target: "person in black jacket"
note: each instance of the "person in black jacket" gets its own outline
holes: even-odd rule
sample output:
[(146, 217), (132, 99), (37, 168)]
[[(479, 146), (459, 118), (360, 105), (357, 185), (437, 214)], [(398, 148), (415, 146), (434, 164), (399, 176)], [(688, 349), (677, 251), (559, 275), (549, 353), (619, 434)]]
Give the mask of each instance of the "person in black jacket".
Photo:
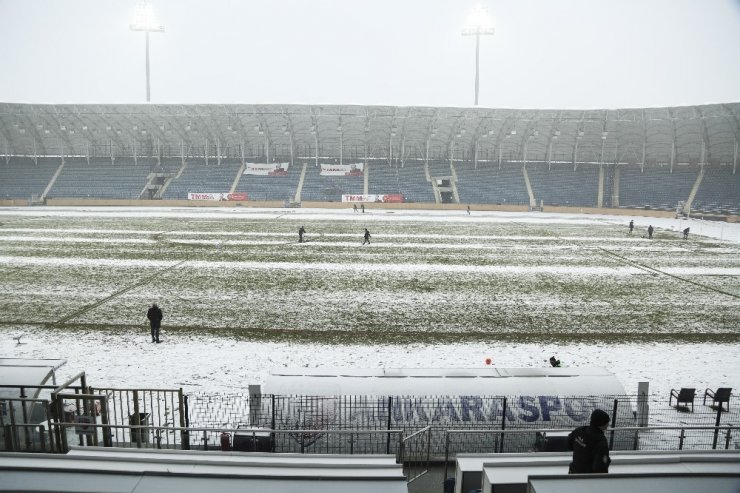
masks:
[(608, 443), (604, 433), (610, 420), (609, 415), (601, 409), (597, 409), (592, 412), (590, 419), (590, 425), (577, 428), (569, 434), (567, 440), (568, 448), (573, 451), (573, 459), (569, 466), (569, 474), (607, 473), (610, 462)]
[(147, 313), (147, 317), (150, 323), (152, 342), (160, 343), (159, 335), (160, 331), (161, 323), (163, 316), (161, 309), (154, 303)]

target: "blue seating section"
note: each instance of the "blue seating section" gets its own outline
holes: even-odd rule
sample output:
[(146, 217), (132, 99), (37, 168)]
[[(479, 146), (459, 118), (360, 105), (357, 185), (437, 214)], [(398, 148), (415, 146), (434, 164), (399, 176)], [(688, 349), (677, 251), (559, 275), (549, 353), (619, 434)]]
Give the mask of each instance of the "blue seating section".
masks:
[(188, 198), (188, 193), (228, 193), (241, 166), (241, 162), (230, 162), (222, 161), (219, 166), (215, 160), (206, 165), (204, 161), (196, 160), (188, 162), (179, 178), (174, 178), (165, 190), (162, 199), (168, 199), (183, 200)]
[(364, 176), (320, 176), (320, 167), (309, 163), (304, 180), (301, 195), (301, 201), (312, 201), (341, 202), (343, 194), (362, 194), (364, 190)]
[(17, 158), (13, 157), (6, 163), (4, 159), (0, 159), (0, 199), (30, 199), (34, 196), (39, 197), (44, 191), (61, 162), (61, 158), (39, 158), (36, 163), (31, 158)]
[(378, 163), (374, 163), (367, 167), (368, 177), (368, 194), (385, 194), (402, 193), (397, 172), (394, 166), (392, 169), (388, 164)]
[(597, 165), (581, 165), (574, 171), (572, 164), (552, 164), (549, 168), (547, 163), (528, 163), (526, 167), (537, 205), (566, 206), (596, 207), (598, 203), (598, 184), (599, 170)]
[(293, 200), (298, 186), (303, 165), (297, 163), (288, 167), (288, 172), (287, 176), (276, 176), (242, 175), (236, 190), (238, 192), (246, 192), (249, 200), (263, 201), (270, 200)]
[(449, 161), (429, 161), (429, 173), (431, 177), (444, 177), (452, 175), (451, 167)]
[[(113, 165), (108, 158), (83, 159), (67, 158), (63, 169), (49, 193), (47, 198), (88, 198), (137, 199), (147, 183), (149, 174), (155, 172), (174, 176), (181, 168), (181, 158), (163, 158), (159, 164), (152, 158), (140, 159), (118, 158)], [(667, 166), (646, 166), (642, 171), (639, 165), (619, 165), (619, 206), (625, 208), (650, 209), (675, 211), (679, 203), (687, 200), (700, 170), (697, 166), (675, 166), (672, 174)], [(530, 205), (521, 163), (479, 163), (477, 169), (472, 163), (456, 162), (457, 187), (461, 204)], [(536, 202), (554, 206), (597, 207), (599, 166), (581, 163), (574, 171), (572, 164), (548, 164), (539, 162), (526, 164)], [(433, 185), (427, 181), (424, 161), (409, 161), (402, 166), (379, 161), (368, 164), (368, 194), (403, 194), (405, 202), (434, 203)], [(0, 199), (28, 199), (42, 195), (62, 160), (58, 157), (38, 158), (38, 164), (29, 158), (12, 157), (7, 163), (0, 158)], [(188, 192), (228, 192), (241, 167), (241, 161), (234, 159), (208, 163), (198, 159), (188, 162), (180, 177), (171, 179), (162, 199), (187, 199)], [(731, 165), (706, 165), (704, 177), (692, 205), (692, 211), (719, 214), (740, 214), (740, 173), (733, 174)], [(236, 191), (247, 193), (253, 201), (292, 200), (296, 193), (303, 164), (297, 163), (288, 168), (288, 175), (284, 177), (242, 175)], [(320, 176), (320, 169), (312, 162), (308, 165), (301, 196), (304, 201), (341, 201), (342, 194), (363, 194), (364, 177)], [(603, 207), (611, 207), (615, 182), (615, 165), (604, 165)], [(448, 161), (429, 162), (430, 175), (434, 177), (451, 176), (452, 172)]]
[(522, 163), (502, 163), (501, 168), (495, 163), (479, 164), (476, 170), (472, 164), (456, 164), (457, 180), (457, 189), (461, 203), (474, 204), (529, 205), (529, 198), (522, 170)]
[(117, 159), (113, 165), (108, 158), (91, 160), (89, 164), (86, 159), (66, 159), (64, 167), (46, 198), (101, 198), (124, 199), (138, 199), (141, 192), (147, 182), (148, 176), (155, 164), (154, 160), (144, 159), (139, 159), (137, 164), (127, 159)]
[(646, 166), (642, 172), (639, 166), (620, 166), (619, 197), (619, 206), (626, 208), (642, 208), (671, 211), (675, 211), (679, 202), (684, 202), (688, 199), (689, 195), (698, 174), (698, 170), (695, 166), (688, 169), (683, 167), (677, 168), (671, 174), (666, 166)]
[(731, 166), (706, 166), (705, 173), (696, 195), (692, 204), (692, 211), (696, 211), (708, 213), (731, 214), (740, 214), (740, 171), (734, 174)]
[[(388, 172), (391, 173), (395, 172), (399, 185), (399, 191), (403, 194), (405, 202), (435, 203), (435, 199), (432, 184), (427, 181), (424, 164), (425, 163), (419, 162), (412, 163), (408, 162), (402, 167), (391, 168)], [(376, 173), (379, 165), (375, 165)]]

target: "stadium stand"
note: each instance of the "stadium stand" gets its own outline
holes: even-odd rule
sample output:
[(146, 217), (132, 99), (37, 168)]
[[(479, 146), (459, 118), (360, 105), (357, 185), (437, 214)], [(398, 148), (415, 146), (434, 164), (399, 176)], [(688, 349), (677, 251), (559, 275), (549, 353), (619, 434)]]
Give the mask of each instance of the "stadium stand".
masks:
[(672, 174), (666, 166), (645, 166), (642, 171), (639, 166), (620, 166), (619, 206), (625, 208), (648, 209), (664, 210), (668, 211), (675, 210), (680, 202), (685, 202), (688, 198), (698, 173), (698, 167), (675, 167)]
[(536, 201), (539, 205), (541, 200), (545, 205), (560, 206), (573, 206), (596, 207), (598, 203), (598, 188), (599, 170), (597, 165), (589, 164), (579, 166), (574, 170), (573, 164), (552, 164), (549, 168), (547, 163), (527, 163), (526, 166)]
[[(211, 107), (180, 105), (57, 105), (0, 103), (0, 128), (8, 129), (0, 138), (0, 199), (39, 199), (54, 181), (47, 198), (158, 199), (186, 200), (188, 192), (231, 192), (246, 192), (250, 200), (292, 201), (299, 193), (302, 201), (339, 202), (343, 194), (403, 194), (405, 202), (533, 206), (616, 207), (675, 212), (681, 203), (695, 212), (711, 215), (740, 215), (740, 183), (738, 146), (740, 102), (686, 107), (600, 110), (537, 110), (329, 105), (224, 105)], [(316, 163), (348, 163), (348, 154), (353, 162), (368, 162), (368, 172), (365, 177), (321, 176)], [(238, 175), (243, 162), (265, 163), (269, 161), (291, 162), (287, 177)], [(63, 154), (67, 165), (54, 180)], [(532, 195), (528, 193), (523, 166), (525, 162)], [(603, 172), (603, 193), (599, 202), (600, 168)], [(317, 130), (316, 115), (320, 115), (322, 127)], [(340, 133), (322, 131), (323, 127), (337, 129)], [(449, 183), (437, 180), (453, 177)]]
[(529, 198), (520, 163), (503, 163), (500, 169), (497, 164), (487, 163), (475, 169), (469, 164), (460, 164), (456, 166), (458, 179), (457, 186), (461, 203), (478, 204), (529, 205)]
[(267, 201), (270, 200), (291, 200), (294, 198), (301, 174), (302, 165), (296, 164), (287, 168), (287, 176), (271, 176), (249, 175), (242, 175), (235, 192), (246, 192), (249, 200)]
[(698, 212), (720, 214), (732, 214), (736, 215), (740, 214), (740, 174), (733, 174), (731, 166), (707, 166), (702, 181), (692, 204), (692, 210)]
[(451, 165), (450, 165), (449, 161), (429, 161), (429, 173), (431, 177), (448, 177), (452, 175)]
[(368, 194), (380, 194), (403, 193), (401, 189), (401, 184), (396, 166), (391, 167), (386, 164), (380, 163), (373, 163), (368, 169)]
[[(406, 202), (434, 203), (435, 199), (432, 185), (426, 180), (426, 174), (423, 162), (406, 162), (404, 166), (394, 168), (399, 184), (400, 191), (403, 195)], [(374, 169), (379, 169), (377, 165)]]
[(188, 193), (208, 193), (212, 192), (221, 193), (229, 192), (237, 173), (241, 167), (241, 162), (223, 162), (219, 165), (214, 161), (207, 166), (203, 160), (193, 160), (188, 162), (179, 177), (173, 179), (162, 195), (162, 199), (188, 199)]
[(108, 159), (91, 160), (89, 164), (86, 159), (75, 158), (65, 160), (65, 166), (47, 196), (49, 198), (103, 198), (126, 199), (138, 199), (147, 181), (148, 176), (154, 166), (153, 160), (138, 159), (136, 165), (132, 159), (117, 159), (114, 164)]
[(36, 164), (32, 158), (23, 158), (15, 157), (6, 162), (0, 159), (0, 199), (10, 199), (40, 197), (54, 174), (61, 163), (60, 157), (39, 158)]
[(322, 176), (320, 173), (321, 168), (314, 165), (309, 165), (305, 177), (303, 185), (301, 199), (307, 201), (341, 202), (343, 194), (362, 194), (364, 189), (364, 176)]

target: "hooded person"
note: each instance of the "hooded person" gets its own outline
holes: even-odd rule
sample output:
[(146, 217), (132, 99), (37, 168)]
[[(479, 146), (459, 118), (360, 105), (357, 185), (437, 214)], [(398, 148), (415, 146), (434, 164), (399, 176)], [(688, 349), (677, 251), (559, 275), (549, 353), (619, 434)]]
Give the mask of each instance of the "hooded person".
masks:
[(610, 421), (609, 415), (601, 409), (595, 409), (590, 416), (590, 425), (577, 428), (569, 434), (567, 440), (568, 448), (573, 451), (573, 459), (569, 466), (569, 474), (607, 473), (611, 461), (609, 455), (609, 446), (604, 432), (607, 428)]
[(154, 302), (147, 312), (147, 317), (150, 323), (152, 342), (159, 343), (160, 341), (159, 335), (160, 333), (161, 322), (163, 315), (161, 309)]

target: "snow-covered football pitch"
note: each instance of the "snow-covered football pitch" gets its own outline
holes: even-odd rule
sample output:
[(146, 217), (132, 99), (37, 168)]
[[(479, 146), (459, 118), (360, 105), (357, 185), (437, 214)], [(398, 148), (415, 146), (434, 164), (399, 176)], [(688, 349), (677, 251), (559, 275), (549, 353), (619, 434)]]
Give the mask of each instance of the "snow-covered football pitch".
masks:
[[(740, 386), (740, 225), (646, 217), (444, 211), (367, 210), (365, 214), (348, 209), (0, 208), (0, 332), (0, 353), (5, 357), (68, 358), (61, 374), (85, 370), (94, 385), (167, 388), (180, 387), (210, 391), (245, 389), (248, 383), (260, 383), (272, 368), (291, 366), (416, 367), (480, 367), (488, 357), (498, 366), (543, 366), (552, 354), (571, 366), (603, 366), (616, 373), (629, 393), (636, 392), (637, 381), (650, 380), (651, 390), (665, 395), (674, 387)], [(152, 301), (164, 309), (163, 344), (151, 344), (145, 313)], [(371, 245), (362, 245), (364, 227), (371, 232)], [(305, 243), (298, 243), (299, 226), (306, 227)], [(644, 237), (649, 224), (656, 228), (653, 240)], [(628, 234), (628, 220), (635, 219), (635, 232)], [(687, 241), (679, 231), (692, 228)]]

